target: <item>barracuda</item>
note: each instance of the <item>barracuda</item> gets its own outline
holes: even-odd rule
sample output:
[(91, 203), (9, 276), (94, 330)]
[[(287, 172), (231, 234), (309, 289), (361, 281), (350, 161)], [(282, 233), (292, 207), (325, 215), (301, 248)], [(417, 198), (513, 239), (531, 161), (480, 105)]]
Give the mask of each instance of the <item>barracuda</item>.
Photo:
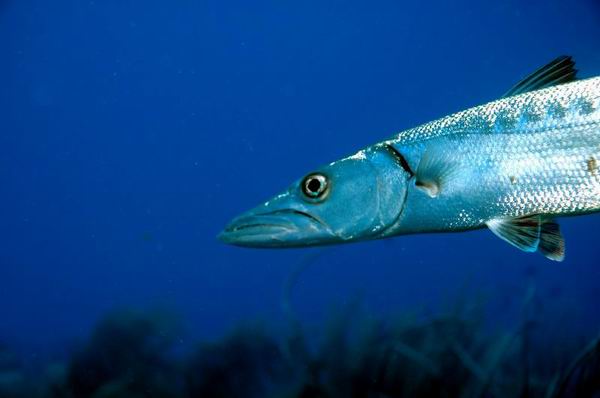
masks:
[(501, 99), (457, 113), (406, 131), (312, 172), (272, 199), (234, 219), (220, 235), (220, 239), (231, 244), (253, 247), (293, 247), (332, 244), (418, 233), (464, 231), (488, 227), (495, 235), (526, 252), (538, 251), (551, 260), (564, 260), (565, 243), (555, 218), (592, 213), (600, 209), (600, 76), (577, 81), (572, 57), (562, 56), (532, 73), (507, 92)]

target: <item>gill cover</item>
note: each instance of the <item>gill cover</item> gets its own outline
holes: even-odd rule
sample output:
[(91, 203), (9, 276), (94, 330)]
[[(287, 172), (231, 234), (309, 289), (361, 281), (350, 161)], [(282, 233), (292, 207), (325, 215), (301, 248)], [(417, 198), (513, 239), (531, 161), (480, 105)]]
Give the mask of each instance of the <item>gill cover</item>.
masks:
[(313, 205), (309, 201), (306, 205), (305, 209), (321, 218), (332, 230), (337, 237), (342, 240), (366, 239), (380, 236), (382, 232), (394, 225), (401, 213), (405, 201), (409, 176), (397, 162), (393, 154), (383, 147), (377, 146), (360, 152), (348, 158), (338, 161), (322, 169), (323, 174), (329, 177), (331, 187), (329, 195), (320, 203)]

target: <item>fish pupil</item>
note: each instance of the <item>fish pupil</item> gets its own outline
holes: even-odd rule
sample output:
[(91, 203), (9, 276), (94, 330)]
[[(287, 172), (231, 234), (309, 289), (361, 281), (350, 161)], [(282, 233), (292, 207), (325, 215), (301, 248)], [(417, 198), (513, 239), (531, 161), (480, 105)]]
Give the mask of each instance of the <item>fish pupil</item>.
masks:
[(313, 178), (308, 181), (307, 186), (308, 190), (313, 194), (318, 194), (320, 191), (322, 187), (322, 183), (317, 178)]

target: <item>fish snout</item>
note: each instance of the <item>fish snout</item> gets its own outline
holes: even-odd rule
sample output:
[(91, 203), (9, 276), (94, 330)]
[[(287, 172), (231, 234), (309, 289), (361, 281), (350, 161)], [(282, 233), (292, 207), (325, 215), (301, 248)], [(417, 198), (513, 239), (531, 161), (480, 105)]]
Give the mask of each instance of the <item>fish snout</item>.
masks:
[(282, 209), (263, 213), (251, 211), (233, 219), (218, 236), (220, 240), (228, 244), (247, 247), (261, 247), (270, 248), (308, 246), (323, 243), (332, 240), (335, 236), (323, 222), (314, 216), (306, 212), (292, 209)]

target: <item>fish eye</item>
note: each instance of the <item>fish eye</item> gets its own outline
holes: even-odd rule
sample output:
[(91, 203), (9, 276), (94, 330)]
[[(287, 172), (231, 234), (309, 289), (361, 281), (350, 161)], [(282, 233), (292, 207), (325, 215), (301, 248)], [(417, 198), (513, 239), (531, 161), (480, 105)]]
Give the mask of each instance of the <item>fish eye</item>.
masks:
[(311, 199), (317, 199), (322, 197), (327, 192), (328, 186), (328, 181), (327, 177), (321, 174), (310, 174), (304, 178), (301, 184), (301, 188), (304, 195)]

